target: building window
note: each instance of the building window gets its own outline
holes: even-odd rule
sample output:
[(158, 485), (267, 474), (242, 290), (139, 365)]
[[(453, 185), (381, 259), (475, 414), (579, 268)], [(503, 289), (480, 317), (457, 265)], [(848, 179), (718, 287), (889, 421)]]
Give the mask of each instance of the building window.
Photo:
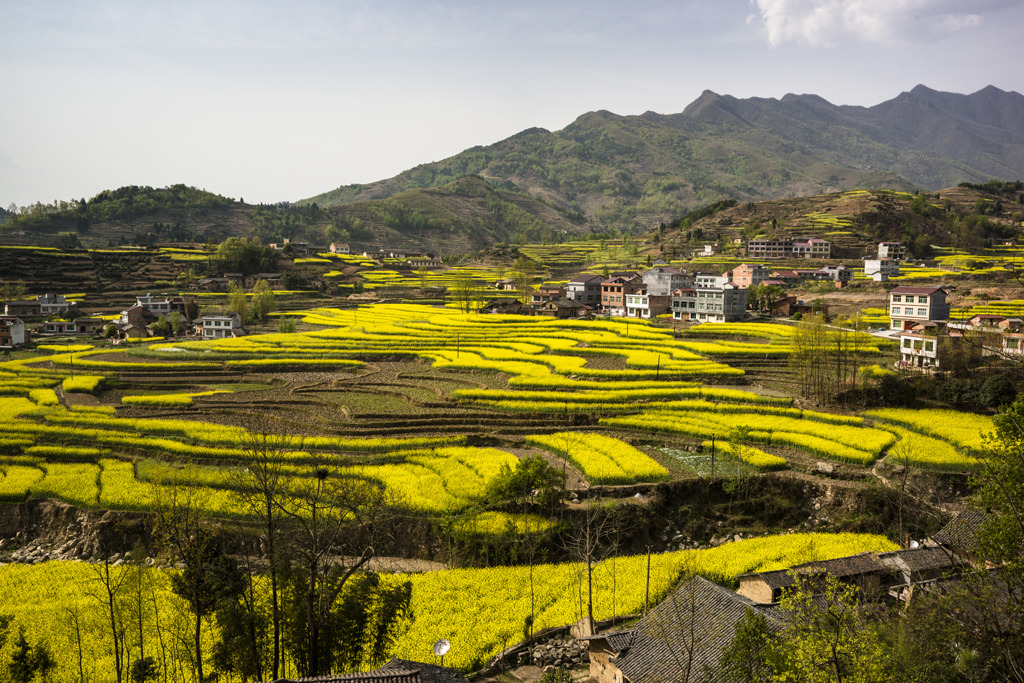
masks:
[(926, 304), (928, 302), (928, 298), (925, 296), (919, 296), (918, 299), (918, 303), (922, 304)]
[(917, 311), (917, 315), (920, 316), (926, 316), (927, 314), (927, 309), (923, 308), (918, 308)]
[(901, 295), (894, 294), (893, 296), (892, 294), (892, 302), (897, 303), (901, 302)]
[(896, 306), (895, 305), (892, 309), (892, 313), (893, 315), (897, 315), (901, 314), (901, 308)]

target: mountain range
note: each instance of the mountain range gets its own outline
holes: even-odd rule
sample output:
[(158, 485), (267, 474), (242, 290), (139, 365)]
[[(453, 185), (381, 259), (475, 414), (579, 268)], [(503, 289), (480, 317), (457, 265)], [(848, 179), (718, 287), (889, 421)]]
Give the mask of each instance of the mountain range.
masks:
[(423, 189), (443, 187), (467, 175), (479, 175), (498, 191), (524, 194), (591, 228), (650, 229), (697, 206), (725, 198), (751, 202), (858, 188), (936, 190), (964, 182), (1024, 178), (1024, 96), (990, 86), (969, 95), (940, 92), (921, 85), (872, 107), (834, 105), (817, 95), (741, 99), (706, 91), (681, 113), (620, 116), (606, 111), (588, 112), (560, 131), (531, 128), (489, 146), (477, 146), (441, 161), (419, 165), (394, 177), (371, 183), (344, 186), (299, 202), (327, 207), (402, 197)]

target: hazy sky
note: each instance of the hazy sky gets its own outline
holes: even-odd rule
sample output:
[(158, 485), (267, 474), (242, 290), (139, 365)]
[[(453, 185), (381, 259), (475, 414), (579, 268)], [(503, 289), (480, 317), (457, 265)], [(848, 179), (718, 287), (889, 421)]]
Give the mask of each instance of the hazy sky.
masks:
[(1024, 93), (1024, 0), (638, 0), (536, 1), (292, 0), (288, 2), (193, 0), (0, 0), (0, 205), (92, 196), (101, 190), (131, 184), (162, 186), (183, 182), (253, 203), (300, 199), (349, 183), (373, 181), (538, 126), (558, 131), (586, 111), (606, 109), (619, 114), (677, 113), (707, 89), (740, 97), (816, 93), (837, 104), (874, 105), (922, 83), (937, 90), (970, 93), (989, 85)]

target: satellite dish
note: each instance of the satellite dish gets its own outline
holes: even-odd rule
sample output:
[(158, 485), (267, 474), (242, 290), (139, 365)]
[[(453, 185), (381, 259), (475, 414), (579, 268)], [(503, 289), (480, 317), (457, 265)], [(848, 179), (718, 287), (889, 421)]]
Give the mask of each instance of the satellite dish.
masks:
[(440, 639), (433, 644), (433, 654), (436, 656), (442, 657), (449, 652), (451, 646), (450, 642), (446, 639)]
[(915, 549), (919, 547), (920, 545), (918, 541), (915, 540), (911, 541), (911, 542), (909, 546), (911, 549)]

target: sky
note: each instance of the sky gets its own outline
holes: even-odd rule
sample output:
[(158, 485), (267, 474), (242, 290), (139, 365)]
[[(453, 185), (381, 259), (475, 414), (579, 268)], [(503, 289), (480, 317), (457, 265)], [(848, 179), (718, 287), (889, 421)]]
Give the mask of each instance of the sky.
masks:
[(90, 197), (121, 185), (192, 185), (250, 203), (300, 200), (345, 184), (373, 182), (478, 145), (489, 145), (533, 126), (557, 131), (588, 111), (608, 110), (620, 115), (680, 112), (706, 89), (728, 96), (780, 98), (788, 93), (817, 94), (836, 104), (872, 106), (917, 86), (968, 94), (990, 85), (1024, 94), (1024, 2), (1020, 0), (518, 0), (290, 0), (284, 3), (261, 0), (2, 0), (0, 8), (0, 206)]

